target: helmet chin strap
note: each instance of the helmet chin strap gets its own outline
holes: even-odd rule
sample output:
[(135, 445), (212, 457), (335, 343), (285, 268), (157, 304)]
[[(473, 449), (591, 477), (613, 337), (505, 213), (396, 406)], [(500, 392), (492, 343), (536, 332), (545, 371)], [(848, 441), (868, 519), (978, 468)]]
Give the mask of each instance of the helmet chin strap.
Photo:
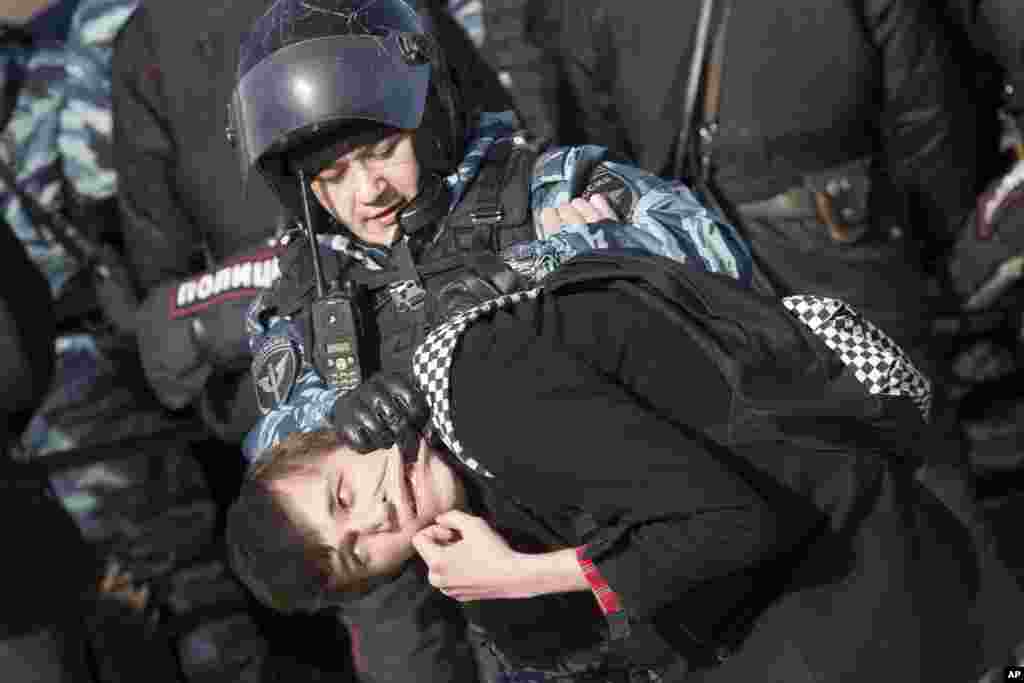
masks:
[(420, 241), (432, 238), (444, 217), (448, 214), (451, 197), (449, 189), (439, 174), (427, 172), (421, 175), (417, 194), (398, 215), (398, 222), (401, 232), (405, 235)]

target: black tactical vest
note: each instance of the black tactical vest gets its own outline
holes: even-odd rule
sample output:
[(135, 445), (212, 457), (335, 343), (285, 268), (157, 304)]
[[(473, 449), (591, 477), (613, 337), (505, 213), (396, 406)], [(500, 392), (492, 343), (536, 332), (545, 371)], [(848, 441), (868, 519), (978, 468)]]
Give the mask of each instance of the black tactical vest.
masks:
[[(445, 285), (469, 271), (479, 271), (479, 263), (498, 263), (501, 251), (513, 244), (536, 239), (530, 202), (530, 183), (538, 149), (509, 139), (494, 144), (483, 161), (480, 171), (455, 209), (434, 229), (425, 229), (392, 247), (390, 261), (382, 271), (372, 271), (352, 257), (339, 253), (323, 262), (327, 282), (350, 280), (357, 285), (356, 309), (358, 318), (360, 359), (364, 379), (378, 371), (408, 368), (413, 351), (426, 335), (430, 302)], [(282, 278), (265, 300), (267, 314), (290, 315), (302, 332), (304, 346), (319, 374), (330, 383), (321, 351), (331, 340), (313, 340), (310, 307), (316, 295), (312, 263), (307, 240), (297, 236), (281, 261)]]

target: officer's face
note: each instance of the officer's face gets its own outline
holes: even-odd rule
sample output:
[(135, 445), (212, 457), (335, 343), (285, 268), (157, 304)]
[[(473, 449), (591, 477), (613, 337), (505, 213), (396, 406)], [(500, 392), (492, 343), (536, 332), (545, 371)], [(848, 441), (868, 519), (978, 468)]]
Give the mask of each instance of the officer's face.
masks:
[(412, 539), (416, 532), (432, 523), (436, 516), (459, 505), (464, 495), (461, 485), (451, 468), (422, 439), (415, 463), (404, 464), (397, 447), (364, 455), (343, 448), (338, 449), (301, 471), (274, 482), (273, 489), (294, 513), (319, 533), (328, 544), (335, 548), (346, 573), (353, 578), (366, 578), (393, 573), (414, 554)]
[(398, 235), (397, 213), (416, 196), (419, 177), (419, 166), (415, 156), (411, 131), (400, 131), (374, 144), (360, 146), (342, 156), (332, 165), (315, 177), (312, 188), (321, 205), (330, 212), (356, 236), (369, 243), (390, 245)]

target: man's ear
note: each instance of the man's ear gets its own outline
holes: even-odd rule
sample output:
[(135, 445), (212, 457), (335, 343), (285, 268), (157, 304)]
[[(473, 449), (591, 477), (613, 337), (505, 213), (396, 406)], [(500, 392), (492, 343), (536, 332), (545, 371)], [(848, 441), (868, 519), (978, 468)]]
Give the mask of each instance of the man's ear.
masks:
[(326, 190), (326, 183), (320, 179), (314, 178), (309, 181), (313, 193), (320, 207), (331, 217), (335, 220), (339, 220), (333, 203), (330, 196)]
[(319, 203), (321, 207), (325, 208), (328, 212), (333, 213), (329, 207), (329, 198), (324, 188), (324, 183), (319, 179), (314, 177), (309, 180), (311, 190)]

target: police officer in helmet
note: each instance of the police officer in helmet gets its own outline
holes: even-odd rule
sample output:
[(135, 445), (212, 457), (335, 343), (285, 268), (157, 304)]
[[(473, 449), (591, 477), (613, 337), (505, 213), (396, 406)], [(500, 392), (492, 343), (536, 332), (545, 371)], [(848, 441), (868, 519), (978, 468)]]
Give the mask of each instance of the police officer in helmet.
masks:
[[(513, 115), (464, 112), (441, 49), (410, 6), (400, 0), (278, 0), (254, 24), (240, 49), (237, 85), (231, 98), (229, 134), (239, 153), (243, 174), (255, 169), (266, 178), (283, 203), (304, 219), (304, 229), (295, 231), (281, 264), (282, 278), (249, 312), (255, 379), (264, 417), (246, 440), (248, 457), (280, 440), (288, 431), (312, 429), (329, 419), (361, 449), (386, 445), (405, 422), (390, 426), (362, 406), (372, 397), (391, 420), (400, 406), (378, 396), (389, 393), (376, 373), (407, 368), (409, 355), (430, 324), (467, 305), (531, 283), (579, 251), (609, 247), (643, 249), (742, 279), (749, 278), (749, 254), (732, 229), (697, 203), (686, 188), (608, 158), (602, 147), (536, 150), (519, 131)], [(317, 250), (309, 248), (314, 232)]]
[[(310, 349), (313, 366), (329, 385), (350, 389), (405, 348), (426, 316), (424, 281), (414, 266), (436, 242), (438, 219), (449, 210), (450, 194), (441, 177), (462, 157), (467, 123), (441, 53), (411, 7), (401, 2), (277, 2), (256, 24), (240, 49), (239, 80), (232, 99), (230, 136), (239, 151), (243, 175), (256, 166), (286, 206), (305, 219), (306, 231), (297, 235), (282, 264), (283, 282), (255, 313), (258, 325), (270, 314), (295, 316), (300, 339), (254, 348), (257, 389), (264, 412), (281, 402), (302, 370), (298, 349)], [(312, 301), (329, 295), (323, 318), (312, 316)], [(310, 234), (322, 226), (331, 237), (320, 236), (317, 254), (310, 249)], [(391, 345), (376, 351), (382, 339)], [(329, 350), (345, 348), (332, 357)]]
[[(653, 253), (749, 283), (750, 253), (731, 227), (697, 202), (686, 187), (614, 160), (598, 146), (538, 150), (520, 130), (513, 113), (466, 112), (440, 46), (411, 7), (401, 0), (278, 0), (255, 22), (241, 45), (228, 133), (239, 154), (243, 174), (258, 171), (303, 225), (289, 233), (279, 280), (253, 304), (247, 317), (256, 389), (263, 416), (245, 439), (244, 454), (251, 462), (290, 433), (333, 427), (358, 451), (367, 452), (404, 442), (426, 421), (425, 408), (408, 379), (411, 354), (434, 324), (476, 303), (522, 287), (530, 287), (575, 254), (593, 249), (624, 248)], [(393, 581), (394, 586), (418, 584), (423, 588), (395, 588), (390, 603), (386, 587), (373, 591), (376, 606), (364, 609), (360, 638), (374, 677), (383, 680), (446, 681), (467, 680), (453, 661), (462, 646), (451, 642), (465, 635), (451, 625), (451, 606), (423, 606), (434, 598), (415, 558)], [(236, 572), (252, 586), (255, 574), (236, 564)], [(272, 605), (285, 611), (312, 609), (297, 603)], [(409, 609), (385, 612), (381, 605), (404, 602)], [(374, 655), (380, 633), (387, 656)], [(351, 626), (355, 607), (347, 606), (343, 615)]]

